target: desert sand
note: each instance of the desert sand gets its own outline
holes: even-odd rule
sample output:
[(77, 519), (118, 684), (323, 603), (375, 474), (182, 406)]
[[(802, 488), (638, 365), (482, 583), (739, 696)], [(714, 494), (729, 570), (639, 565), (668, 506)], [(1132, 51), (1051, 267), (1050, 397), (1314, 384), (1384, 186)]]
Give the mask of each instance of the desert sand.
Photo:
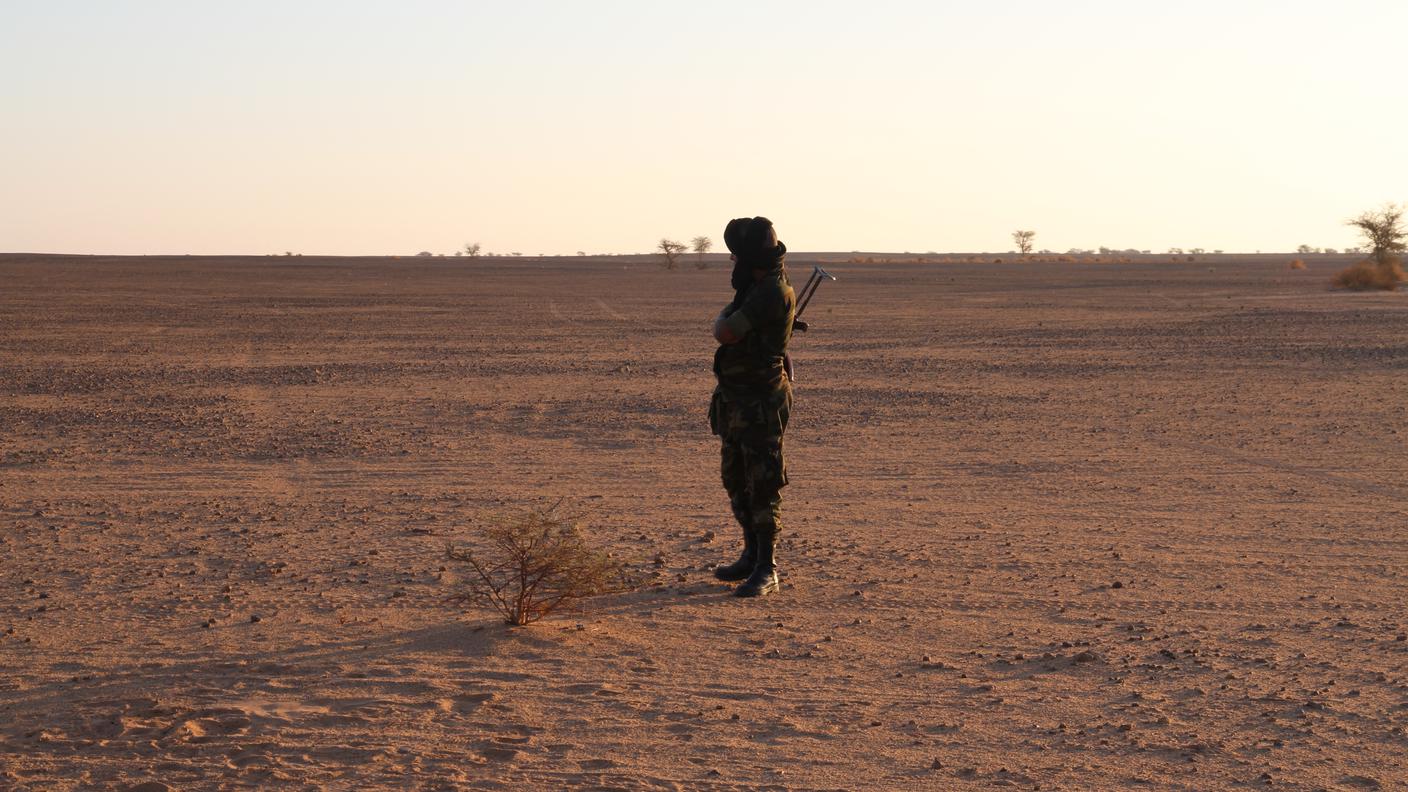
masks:
[[(246, 789), (959, 790), (1373, 790), (1408, 789), (1408, 420), (1408, 294), (1330, 292), (1328, 278), (1349, 260), (1313, 256), (1297, 271), (1288, 257), (1139, 257), (1128, 263), (846, 262), (847, 256), (791, 256), (794, 284), (820, 259), (841, 280), (823, 286), (793, 347), (798, 367), (778, 596), (742, 602), (708, 572), (737, 553), (704, 410), (711, 390), (709, 320), (729, 297), (724, 266), (665, 272), (647, 259), (103, 258), (7, 255), (0, 267), (0, 790)], [(588, 536), (632, 565), (645, 585), (522, 629), (450, 601), (465, 580), (443, 551), (500, 513), (561, 500), (581, 508)]]

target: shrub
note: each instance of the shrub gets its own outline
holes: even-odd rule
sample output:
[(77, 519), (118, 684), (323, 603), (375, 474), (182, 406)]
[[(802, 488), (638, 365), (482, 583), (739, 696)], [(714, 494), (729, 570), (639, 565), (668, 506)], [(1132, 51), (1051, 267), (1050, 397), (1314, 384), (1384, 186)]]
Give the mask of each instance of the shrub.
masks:
[(469, 567), (468, 591), (451, 599), (497, 610), (508, 624), (516, 626), (526, 625), (584, 598), (629, 590), (631, 586), (621, 565), (602, 552), (592, 548), (572, 521), (560, 515), (557, 505), (491, 521), (483, 533), (483, 547), (477, 550), (466, 546), (449, 546), (446, 557)]
[(1391, 258), (1381, 263), (1370, 260), (1364, 260), (1337, 274), (1332, 281), (1334, 286), (1352, 290), (1395, 290), (1400, 282), (1405, 280), (1405, 273), (1400, 261)]

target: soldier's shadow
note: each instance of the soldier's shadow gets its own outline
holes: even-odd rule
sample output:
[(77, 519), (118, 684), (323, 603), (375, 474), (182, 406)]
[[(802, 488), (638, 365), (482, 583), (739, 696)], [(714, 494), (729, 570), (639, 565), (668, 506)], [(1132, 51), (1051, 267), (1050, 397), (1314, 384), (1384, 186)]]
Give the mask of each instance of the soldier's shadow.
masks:
[(633, 591), (596, 597), (582, 602), (574, 610), (581, 616), (601, 615), (616, 616), (640, 615), (658, 606), (694, 603), (717, 604), (723, 602), (738, 601), (734, 594), (737, 583), (727, 583), (711, 579), (701, 579), (671, 585), (648, 586)]

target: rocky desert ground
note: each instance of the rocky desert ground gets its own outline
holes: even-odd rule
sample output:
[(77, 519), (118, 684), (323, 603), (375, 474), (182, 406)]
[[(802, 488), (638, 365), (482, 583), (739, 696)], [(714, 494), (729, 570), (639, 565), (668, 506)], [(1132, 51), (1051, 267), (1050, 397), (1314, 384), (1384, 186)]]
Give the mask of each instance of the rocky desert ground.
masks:
[[(519, 259), (246, 257), (0, 256), (0, 790), (982, 790), (1387, 790), (1408, 788), (1408, 420), (1408, 295), (1329, 291), (1343, 258), (1275, 256), (1137, 257), (1127, 262), (1031, 262), (954, 257), (849, 264), (850, 256), (791, 256), (795, 284), (820, 260), (835, 274), (808, 311), (815, 328), (793, 341), (797, 367), (780, 595), (741, 602), (708, 569), (737, 552), (705, 416), (711, 386), (709, 320), (728, 297), (724, 266), (666, 272), (644, 257)], [(587, 535), (637, 570), (645, 585), (522, 629), (451, 601), (465, 577), (443, 552), (499, 514), (561, 500), (581, 510)]]

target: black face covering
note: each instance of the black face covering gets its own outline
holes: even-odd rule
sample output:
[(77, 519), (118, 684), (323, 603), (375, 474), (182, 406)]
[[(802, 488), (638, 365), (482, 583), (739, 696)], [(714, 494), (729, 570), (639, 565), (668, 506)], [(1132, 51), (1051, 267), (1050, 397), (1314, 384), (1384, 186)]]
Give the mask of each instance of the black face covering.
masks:
[(745, 291), (753, 282), (752, 269), (770, 271), (780, 267), (787, 248), (777, 238), (772, 222), (764, 216), (751, 218), (736, 218), (728, 223), (724, 232), (724, 242), (736, 260), (730, 283), (737, 292)]
[(779, 240), (775, 247), (763, 254), (748, 257), (738, 256), (731, 275), (731, 284), (735, 291), (743, 291), (754, 283), (753, 270), (758, 269), (768, 272), (775, 270), (783, 266), (786, 252), (786, 246)]
[(736, 292), (740, 292), (747, 288), (752, 282), (751, 267), (745, 263), (743, 259), (736, 259), (731, 276), (731, 286)]

